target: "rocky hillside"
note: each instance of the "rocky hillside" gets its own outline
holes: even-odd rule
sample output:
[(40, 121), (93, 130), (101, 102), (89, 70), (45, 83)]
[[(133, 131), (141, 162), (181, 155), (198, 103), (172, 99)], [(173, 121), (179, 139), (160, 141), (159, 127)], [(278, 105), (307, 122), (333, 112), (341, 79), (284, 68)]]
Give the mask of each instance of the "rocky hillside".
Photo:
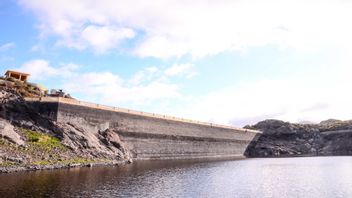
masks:
[(129, 154), (124, 145), (120, 140), (118, 134), (112, 129), (99, 130), (85, 125), (80, 125), (73, 123), (56, 123), (42, 116), (32, 107), (24, 102), (21, 94), (16, 89), (0, 87), (0, 172), (5, 172), (17, 170), (53, 168), (71, 166), (75, 166), (99, 164), (115, 164), (130, 161)]
[(7, 89), (16, 90), (16, 92), (22, 96), (27, 97), (40, 97), (41, 95), (40, 91), (35, 89), (36, 88), (30, 85), (32, 84), (10, 77), (4, 78), (6, 77), (0, 77), (0, 87), (7, 88)]
[(262, 130), (263, 134), (257, 136), (257, 141), (253, 142), (246, 150), (246, 155), (250, 157), (297, 156), (309, 156), (332, 155), (352, 155), (352, 121), (343, 121), (330, 119), (317, 124), (295, 124), (278, 120), (268, 120), (262, 121), (254, 125), (244, 127), (250, 129)]

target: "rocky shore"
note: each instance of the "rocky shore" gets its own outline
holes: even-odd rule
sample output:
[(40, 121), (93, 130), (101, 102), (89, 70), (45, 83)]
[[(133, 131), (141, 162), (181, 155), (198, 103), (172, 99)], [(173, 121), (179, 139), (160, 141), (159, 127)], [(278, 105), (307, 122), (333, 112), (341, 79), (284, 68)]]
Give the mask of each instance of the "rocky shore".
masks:
[(250, 144), (246, 150), (245, 155), (248, 157), (280, 157), (303, 156), (317, 156), (340, 155), (352, 155), (352, 121), (343, 121), (330, 119), (317, 124), (298, 124), (280, 121), (281, 120), (265, 120), (251, 126), (247, 126), (244, 128), (260, 130), (264, 133), (257, 136), (255, 141)]
[(22, 171), (31, 171), (46, 170), (65, 169), (84, 167), (106, 166), (119, 166), (130, 163), (130, 161), (126, 160), (118, 160), (118, 161), (98, 162), (93, 162), (87, 163), (89, 162), (75, 163), (70, 163), (66, 164), (62, 163), (59, 163), (47, 165), (22, 165), (4, 166), (0, 167), (0, 173), (6, 173)]
[(118, 165), (131, 162), (130, 154), (116, 132), (110, 129), (100, 130), (87, 126), (82, 126), (77, 123), (56, 123), (47, 118), (40, 115), (35, 108), (25, 102), (22, 93), (13, 88), (0, 87), (0, 172), (8, 172), (24, 170), (32, 170), (51, 169), (101, 165)]

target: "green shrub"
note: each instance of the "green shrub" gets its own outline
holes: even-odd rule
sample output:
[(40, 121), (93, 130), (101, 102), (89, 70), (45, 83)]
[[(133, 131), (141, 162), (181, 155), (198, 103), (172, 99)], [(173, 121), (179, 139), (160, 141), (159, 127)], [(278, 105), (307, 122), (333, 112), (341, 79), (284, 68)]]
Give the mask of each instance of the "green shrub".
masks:
[(4, 161), (0, 163), (0, 167), (9, 167), (14, 166), (17, 164), (15, 162), (9, 161)]
[(26, 134), (27, 140), (31, 145), (36, 146), (39, 148), (46, 150), (61, 149), (66, 149), (66, 147), (62, 144), (61, 143), (59, 139), (46, 134), (41, 133), (29, 130), (24, 130), (23, 128), (24, 133)]
[(37, 161), (32, 164), (35, 165), (49, 165), (54, 164), (47, 160), (39, 160), (41, 161)]

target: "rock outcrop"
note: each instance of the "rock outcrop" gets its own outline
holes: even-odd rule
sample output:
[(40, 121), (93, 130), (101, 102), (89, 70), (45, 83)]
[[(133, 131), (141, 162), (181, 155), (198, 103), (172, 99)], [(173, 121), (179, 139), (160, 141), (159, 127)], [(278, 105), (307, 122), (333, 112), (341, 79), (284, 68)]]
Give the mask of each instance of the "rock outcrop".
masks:
[(121, 141), (116, 130), (107, 128), (104, 129), (93, 127), (86, 123), (57, 123), (43, 116), (31, 105), (25, 102), (22, 96), (16, 89), (0, 87), (0, 172), (9, 169), (5, 167), (11, 167), (15, 166), (19, 169), (23, 169), (34, 166), (41, 167), (50, 165), (55, 166), (68, 165), (74, 163), (88, 163), (90, 164), (95, 162), (114, 163), (118, 161), (130, 161), (130, 156), (129, 152)]
[(329, 119), (331, 120), (323, 121), (318, 124), (295, 124), (278, 120), (268, 120), (262, 121), (252, 126), (247, 126), (244, 128), (260, 130), (264, 133), (256, 137), (257, 141), (253, 141), (246, 150), (245, 155), (249, 157), (275, 157), (280, 156), (284, 157), (291, 156), (311, 156), (334, 155), (352, 155), (352, 121), (344, 121)]
[(11, 125), (9, 121), (2, 119), (0, 119), (0, 137), (5, 139), (13, 143), (18, 145), (23, 146), (25, 143), (22, 137), (15, 131), (15, 127), (12, 125)]

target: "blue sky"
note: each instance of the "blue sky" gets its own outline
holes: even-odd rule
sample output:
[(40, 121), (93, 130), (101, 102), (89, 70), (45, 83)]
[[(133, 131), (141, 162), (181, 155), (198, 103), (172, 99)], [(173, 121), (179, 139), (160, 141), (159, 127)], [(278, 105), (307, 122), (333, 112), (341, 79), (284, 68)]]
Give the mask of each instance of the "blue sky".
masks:
[(167, 0), (150, 3), (139, 1), (119, 1), (63, 0), (54, 2), (42, 0), (1, 0), (0, 5), (0, 68), (3, 73), (9, 68), (31, 73), (30, 81), (41, 83), (49, 88), (62, 88), (78, 99), (98, 103), (218, 123), (240, 126), (271, 118), (295, 122), (309, 121), (314, 122), (330, 118), (351, 119), (352, 94), (349, 90), (351, 84), (352, 26), (349, 20), (352, 16), (352, 4), (347, 1), (329, 1), (271, 0), (264, 2), (252, 0), (222, 1), (200, 1)]

